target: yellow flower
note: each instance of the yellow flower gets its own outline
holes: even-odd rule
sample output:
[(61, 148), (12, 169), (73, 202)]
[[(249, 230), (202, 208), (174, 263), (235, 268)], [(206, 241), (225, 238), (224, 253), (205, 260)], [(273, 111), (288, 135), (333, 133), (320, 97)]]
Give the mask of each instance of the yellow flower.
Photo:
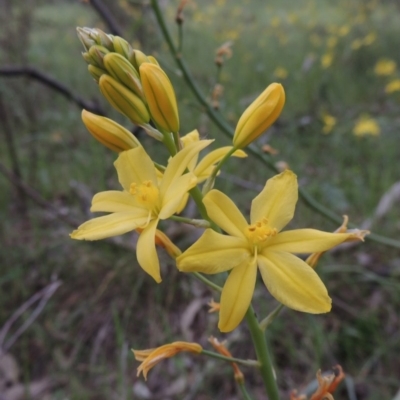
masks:
[(233, 145), (237, 148), (244, 148), (257, 138), (276, 121), (282, 111), (285, 101), (285, 93), (282, 85), (277, 83), (272, 83), (258, 96), (244, 112), (240, 118), (237, 125), (233, 139)]
[(356, 136), (365, 136), (369, 135), (374, 136), (378, 136), (381, 132), (380, 128), (378, 124), (375, 119), (372, 118), (367, 115), (364, 115), (357, 121), (354, 128), (353, 129), (353, 134)]
[(324, 113), (322, 116), (324, 126), (322, 130), (323, 133), (326, 134), (330, 133), (333, 128), (336, 124), (336, 118), (331, 115), (327, 113)]
[(321, 58), (321, 64), (322, 68), (326, 69), (330, 67), (332, 64), (334, 56), (333, 53), (329, 53), (331, 52), (324, 54)]
[(396, 62), (390, 59), (380, 59), (376, 64), (374, 70), (375, 74), (379, 76), (387, 76), (391, 75), (395, 72), (397, 67)]
[(388, 83), (385, 87), (385, 92), (388, 94), (392, 93), (396, 91), (400, 91), (400, 79), (395, 79)]
[(110, 215), (98, 217), (84, 223), (76, 230), (71, 233), (71, 238), (81, 240), (96, 240), (119, 235), (140, 228), (140, 234), (137, 245), (137, 257), (139, 265), (158, 282), (161, 282), (159, 262), (155, 246), (156, 230), (159, 220), (167, 219), (176, 212), (185, 193), (196, 185), (197, 179), (191, 172), (182, 175), (191, 159), (211, 142), (206, 140), (193, 144), (184, 149), (171, 159), (159, 183), (153, 162), (141, 146), (121, 153), (115, 163), (119, 181), (124, 191), (107, 191), (96, 194), (92, 201), (91, 212), (110, 212)]
[(309, 253), (327, 250), (345, 241), (351, 234), (339, 233), (329, 233), (311, 229), (302, 229), (280, 232), (293, 217), (298, 195), (297, 178), (293, 172), (287, 170), (268, 180), (263, 190), (252, 202), (250, 220), (250, 225), (230, 198), (217, 190), (211, 190), (204, 198), (204, 204), (211, 219), (229, 235), (224, 235), (207, 228), (198, 241), (177, 258), (178, 269), (185, 272), (199, 272), (213, 274), (231, 270), (221, 294), (219, 328), (222, 332), (229, 332), (236, 328), (243, 318), (250, 304), (254, 290), (258, 267), (266, 287), (278, 301), (295, 310), (312, 313), (325, 313), (331, 310), (331, 300), (323, 283), (312, 268), (292, 253)]
[(142, 373), (146, 381), (147, 379), (147, 375), (150, 369), (166, 358), (170, 358), (183, 351), (190, 352), (196, 354), (200, 354), (203, 349), (199, 344), (179, 341), (164, 345), (154, 349), (140, 350), (132, 350), (137, 361), (143, 361), (140, 365), (137, 370), (137, 377)]
[(135, 148), (141, 145), (137, 138), (129, 131), (114, 121), (105, 117), (94, 114), (83, 109), (82, 114), (82, 119), (86, 127), (93, 136), (96, 139), (105, 146), (116, 152), (119, 152)]
[(282, 79), (286, 79), (288, 75), (288, 71), (284, 68), (282, 67), (278, 67), (274, 70), (273, 75), (277, 78)]

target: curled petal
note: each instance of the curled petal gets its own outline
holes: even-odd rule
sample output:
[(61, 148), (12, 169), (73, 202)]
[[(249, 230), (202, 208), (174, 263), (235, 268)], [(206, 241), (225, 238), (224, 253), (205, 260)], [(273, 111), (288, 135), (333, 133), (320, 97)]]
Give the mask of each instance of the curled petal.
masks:
[(272, 251), (268, 252), (264, 251), (262, 255), (258, 254), (258, 263), (263, 280), (267, 288), (274, 297), (280, 302), (290, 308), (300, 311), (316, 314), (329, 312), (331, 308), (331, 300), (328, 295), (326, 287), (313, 269), (303, 261), (297, 257), (289, 253)]
[(249, 307), (254, 291), (257, 273), (256, 256), (251, 259), (243, 262), (231, 271), (223, 288), (220, 303), (220, 315), (218, 327), (223, 332), (229, 332), (235, 329), (242, 320)]
[(298, 187), (296, 175), (291, 170), (287, 170), (269, 179), (266, 183), (265, 187), (257, 197), (256, 196), (252, 202), (251, 211), (251, 223), (255, 223), (267, 217), (270, 226), (277, 229), (278, 233), (293, 217), (298, 197)]
[(180, 271), (187, 272), (202, 272), (208, 274), (214, 274), (229, 270), (251, 257), (247, 243), (244, 239), (228, 236), (217, 233), (211, 229), (207, 229), (197, 242), (196, 242), (177, 258), (177, 266)]

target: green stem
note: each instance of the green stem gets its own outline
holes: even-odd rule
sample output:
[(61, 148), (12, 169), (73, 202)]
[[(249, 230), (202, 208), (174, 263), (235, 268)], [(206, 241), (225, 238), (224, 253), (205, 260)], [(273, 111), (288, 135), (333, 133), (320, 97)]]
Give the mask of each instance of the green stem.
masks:
[(203, 276), (203, 275), (197, 272), (193, 272), (192, 275), (195, 276), (195, 277), (206, 285), (215, 290), (219, 292), (222, 292), (222, 287), (221, 287)]
[(174, 156), (177, 152), (178, 151), (174, 141), (173, 138), (170, 133), (167, 133), (163, 135), (163, 142), (167, 148), (171, 156)]
[(261, 362), (260, 371), (269, 400), (278, 400), (280, 399), (276, 381), (275, 378), (270, 355), (267, 347), (266, 338), (264, 332), (260, 327), (255, 314), (253, 307), (250, 306), (245, 316), (251, 335), (256, 352), (258, 361)]
[[(184, 79), (198, 101), (203, 107), (208, 116), (221, 131), (231, 139), (234, 133), (232, 128), (221, 115), (221, 114), (210, 105), (194, 80), (187, 65), (181, 54), (177, 50), (173, 42), (157, 0), (151, 0), (151, 4), (164, 38), (168, 45), (171, 53), (182, 73)], [(299, 187), (299, 195), (303, 202), (309, 207), (326, 218), (337, 223), (341, 224), (343, 218), (318, 202), (303, 189)], [(365, 239), (388, 246), (400, 249), (400, 241), (375, 234), (370, 234)], [(272, 161), (255, 146), (249, 146), (248, 151), (255, 156), (265, 165), (275, 172), (279, 172)]]
[(226, 361), (233, 363), (239, 364), (250, 367), (259, 367), (260, 365), (259, 361), (253, 360), (245, 360), (237, 358), (229, 357), (213, 352), (206, 350), (203, 349), (201, 353), (210, 357)]
[(245, 387), (244, 383), (240, 382), (237, 382), (238, 385), (241, 392), (243, 396), (244, 400), (253, 400), (252, 398), (247, 391), (246, 387)]
[(264, 331), (266, 330), (273, 321), (279, 314), (283, 309), (285, 307), (283, 304), (279, 304), (268, 316), (259, 323), (260, 328)]
[(191, 196), (195, 202), (202, 217), (204, 219), (210, 222), (210, 227), (214, 230), (218, 232), (220, 232), (220, 230), (218, 226), (211, 220), (204, 205), (202, 200), (203, 196), (199, 188), (197, 186), (192, 189), (189, 192)]
[(211, 175), (208, 177), (203, 187), (202, 191), (203, 195), (207, 194), (212, 188), (214, 184), (215, 179), (219, 171), (223, 165), (231, 156), (237, 149), (236, 148), (232, 148), (220, 161), (214, 168)]

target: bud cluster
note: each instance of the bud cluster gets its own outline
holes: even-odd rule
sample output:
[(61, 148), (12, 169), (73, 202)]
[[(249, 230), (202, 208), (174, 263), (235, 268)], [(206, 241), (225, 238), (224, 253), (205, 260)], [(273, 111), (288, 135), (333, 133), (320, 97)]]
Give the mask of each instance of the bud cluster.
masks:
[(85, 28), (77, 28), (78, 35), (85, 49), (82, 55), (88, 65), (88, 70), (98, 84), (103, 95), (115, 109), (127, 117), (134, 123), (138, 125), (148, 125), (151, 119), (162, 134), (179, 132), (179, 118), (175, 94), (171, 82), (154, 57), (148, 56), (139, 50), (135, 49), (123, 38), (107, 34), (99, 29)]

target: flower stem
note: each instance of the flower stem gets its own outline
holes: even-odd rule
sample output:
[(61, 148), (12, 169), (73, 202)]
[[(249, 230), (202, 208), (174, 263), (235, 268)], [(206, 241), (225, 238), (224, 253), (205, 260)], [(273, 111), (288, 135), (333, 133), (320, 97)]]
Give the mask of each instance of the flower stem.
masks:
[(232, 357), (228, 357), (215, 352), (210, 351), (206, 350), (203, 349), (201, 353), (207, 356), (218, 359), (230, 362), (230, 363), (234, 363), (239, 364), (250, 367), (259, 367), (260, 365), (259, 361), (253, 360), (246, 360)]
[(253, 400), (247, 391), (246, 387), (245, 387), (244, 383), (239, 383), (238, 381), (238, 385), (241, 392), (243, 396), (244, 400)]
[(245, 316), (252, 338), (256, 352), (257, 358), (261, 365), (260, 367), (260, 371), (269, 400), (278, 400), (280, 399), (276, 381), (275, 378), (270, 355), (267, 347), (266, 338), (264, 332), (260, 327), (253, 308), (254, 307), (250, 306)]
[(204, 277), (203, 275), (197, 272), (193, 272), (192, 274), (199, 280), (211, 288), (219, 292), (222, 292), (222, 288), (213, 282)]
[(210, 222), (202, 219), (193, 219), (174, 215), (169, 218), (169, 219), (198, 227), (205, 228), (209, 228), (210, 226)]

